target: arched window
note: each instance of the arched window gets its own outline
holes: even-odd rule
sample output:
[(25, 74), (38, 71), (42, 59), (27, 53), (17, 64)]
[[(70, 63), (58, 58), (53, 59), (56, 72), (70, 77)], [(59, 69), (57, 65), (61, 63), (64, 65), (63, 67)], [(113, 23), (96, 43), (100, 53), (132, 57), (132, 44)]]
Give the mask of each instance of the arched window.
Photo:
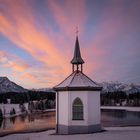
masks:
[(80, 98), (76, 98), (73, 102), (72, 109), (73, 116), (73, 120), (83, 120), (83, 104)]

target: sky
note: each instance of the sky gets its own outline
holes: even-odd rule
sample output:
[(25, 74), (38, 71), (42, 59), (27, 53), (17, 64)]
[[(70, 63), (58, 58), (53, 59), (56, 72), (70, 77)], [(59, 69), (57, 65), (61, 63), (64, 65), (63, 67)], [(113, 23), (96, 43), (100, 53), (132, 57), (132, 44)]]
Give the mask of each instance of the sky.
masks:
[(72, 67), (70, 62), (73, 57), (74, 49), (76, 38), (76, 27), (78, 27), (78, 35), (82, 57), (84, 59), (85, 63), (83, 67), (85, 74), (98, 83), (102, 82), (117, 81), (125, 83), (133, 83), (140, 84), (140, 0), (0, 0), (0, 76), (7, 76), (9, 79), (26, 88), (41, 88), (52, 87), (58, 84), (70, 74), (72, 73)]

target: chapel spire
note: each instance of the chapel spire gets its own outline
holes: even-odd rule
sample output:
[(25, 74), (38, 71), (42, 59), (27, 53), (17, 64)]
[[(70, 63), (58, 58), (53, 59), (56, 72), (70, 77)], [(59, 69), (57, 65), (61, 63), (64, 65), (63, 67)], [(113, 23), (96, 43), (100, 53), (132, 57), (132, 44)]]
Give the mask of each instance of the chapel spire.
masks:
[[(74, 56), (72, 60), (71, 59), (71, 63), (73, 66), (73, 73), (75, 71), (74, 67), (76, 64), (76, 71), (81, 71), (82, 73), (83, 68), (82, 67), (82, 63), (83, 65), (84, 61), (81, 56), (79, 43), (78, 39), (78, 35), (76, 35), (76, 40), (75, 45)], [(79, 65), (81, 65), (81, 70), (79, 70)]]

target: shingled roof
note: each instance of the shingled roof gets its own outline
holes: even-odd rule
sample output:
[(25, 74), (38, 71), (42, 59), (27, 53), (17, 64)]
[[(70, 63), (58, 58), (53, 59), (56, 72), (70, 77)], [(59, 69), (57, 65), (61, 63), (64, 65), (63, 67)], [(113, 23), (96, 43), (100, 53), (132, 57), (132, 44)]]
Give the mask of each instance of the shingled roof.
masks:
[(54, 88), (57, 92), (58, 89), (58, 91), (65, 90), (79, 90), (77, 91), (82, 90), (100, 90), (102, 89), (97, 83), (93, 81), (83, 73), (80, 71), (76, 71), (69, 76), (63, 81), (61, 83), (54, 87)]

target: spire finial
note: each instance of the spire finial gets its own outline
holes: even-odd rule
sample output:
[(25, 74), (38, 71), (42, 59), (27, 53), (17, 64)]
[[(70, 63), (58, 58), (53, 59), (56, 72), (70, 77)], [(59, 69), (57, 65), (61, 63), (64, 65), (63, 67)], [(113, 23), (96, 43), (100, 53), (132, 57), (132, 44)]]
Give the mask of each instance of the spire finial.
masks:
[(72, 70), (73, 68), (73, 73), (74, 71), (74, 65), (75, 67), (75, 64), (77, 69), (75, 70), (79, 71), (80, 67), (79, 69), (79, 65), (81, 65), (81, 71), (80, 69), (81, 73), (83, 69), (82, 67), (82, 63), (83, 65), (84, 61), (81, 56), (79, 43), (78, 38), (78, 27), (76, 27), (76, 40), (75, 45), (74, 56), (72, 60), (71, 59), (71, 63), (73, 66)]
[(76, 35), (77, 36), (78, 36), (79, 30), (78, 31), (78, 26), (76, 26), (76, 33), (75, 31)]

